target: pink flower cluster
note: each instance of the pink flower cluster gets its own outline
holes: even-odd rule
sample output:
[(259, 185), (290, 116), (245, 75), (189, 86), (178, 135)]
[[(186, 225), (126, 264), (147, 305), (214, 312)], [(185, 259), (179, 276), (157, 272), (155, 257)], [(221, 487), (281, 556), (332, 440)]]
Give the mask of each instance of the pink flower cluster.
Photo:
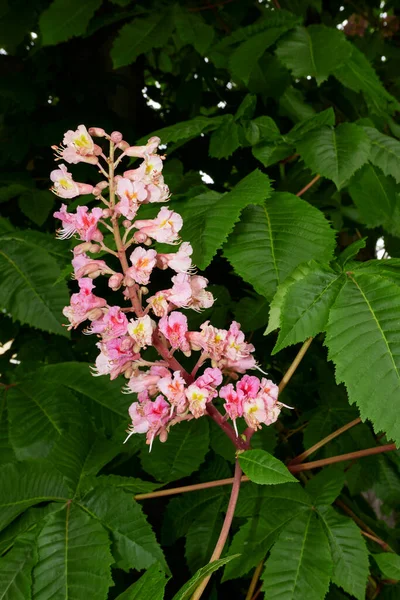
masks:
[[(244, 374), (249, 370), (259, 368), (253, 356), (254, 346), (246, 341), (239, 323), (233, 321), (228, 330), (215, 328), (206, 320), (197, 331), (190, 331), (187, 317), (180, 309), (202, 310), (212, 307), (214, 297), (207, 289), (208, 280), (197, 274), (191, 258), (193, 250), (189, 242), (181, 242), (179, 234), (183, 224), (181, 216), (164, 205), (153, 218), (135, 219), (142, 205), (166, 202), (171, 194), (162, 176), (163, 158), (156, 153), (160, 139), (152, 136), (145, 146), (130, 146), (119, 132), (108, 134), (101, 128), (90, 128), (80, 125), (77, 130), (66, 132), (61, 147), (54, 147), (57, 158), (73, 164), (84, 162), (94, 165), (103, 179), (93, 186), (75, 182), (63, 163), (51, 173), (54, 193), (67, 201), (88, 193), (101, 204), (91, 209), (78, 205), (75, 212), (68, 211), (66, 203), (53, 215), (63, 222), (58, 234), (61, 239), (73, 237), (81, 242), (74, 246), (72, 264), (80, 292), (72, 294), (70, 304), (63, 311), (71, 330), (88, 321), (85, 333), (97, 335), (99, 352), (94, 370), (94, 375), (109, 375), (112, 380), (122, 375), (127, 379), (123, 392), (137, 394), (137, 399), (129, 408), (131, 423), (127, 434), (144, 433), (150, 447), (156, 435), (164, 442), (171, 426), (185, 420), (196, 419), (208, 413), (211, 402), (224, 400), (225, 419), (232, 419), (237, 436), (236, 419), (243, 417), (248, 427), (256, 431), (263, 423), (269, 425), (277, 419), (283, 405), (278, 400), (278, 387), (271, 381)], [(111, 305), (104, 299), (94, 294), (94, 280), (101, 275), (108, 276), (108, 286), (113, 292), (122, 288), (122, 299), (126, 306)], [(148, 287), (155, 269), (172, 270), (171, 287), (150, 294)], [(135, 168), (116, 176), (115, 171), (124, 157), (140, 158), (142, 162)], [(175, 358), (178, 351), (190, 359), (195, 351), (201, 353), (189, 374)], [(109, 254), (119, 258), (121, 268), (115, 272), (104, 259), (90, 256), (101, 252), (103, 256)], [(109, 155), (105, 156), (102, 147), (94, 143), (92, 136), (105, 139), (109, 145)], [(146, 349), (153, 346), (161, 358), (155, 361), (146, 359)], [(175, 246), (175, 252), (167, 253), (158, 251), (158, 243)], [(105, 246), (104, 233), (113, 233), (114, 247)], [(222, 386), (224, 376), (237, 382)]]

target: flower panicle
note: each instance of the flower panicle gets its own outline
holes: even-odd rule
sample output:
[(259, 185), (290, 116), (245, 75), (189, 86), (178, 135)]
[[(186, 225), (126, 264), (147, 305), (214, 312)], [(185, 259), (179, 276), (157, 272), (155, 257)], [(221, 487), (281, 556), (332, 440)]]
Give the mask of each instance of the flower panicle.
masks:
[[(156, 437), (165, 442), (171, 427), (185, 420), (197, 419), (207, 414), (207, 406), (214, 401), (222, 402), (226, 418), (231, 420), (238, 436), (237, 419), (242, 418), (247, 426), (255, 430), (276, 421), (283, 405), (278, 399), (278, 388), (271, 380), (248, 375), (247, 371), (260, 368), (253, 355), (255, 347), (246, 340), (239, 323), (233, 321), (228, 329), (218, 329), (205, 320), (198, 331), (190, 331), (188, 319), (181, 309), (199, 312), (212, 307), (215, 298), (207, 288), (209, 280), (198, 274), (192, 262), (193, 249), (190, 243), (181, 240), (182, 217), (166, 205), (154, 210), (151, 205), (169, 202), (170, 192), (162, 174), (164, 157), (156, 153), (161, 140), (154, 135), (143, 146), (130, 146), (119, 132), (106, 133), (103, 128), (79, 126), (75, 131), (66, 131), (61, 146), (55, 147), (56, 160), (64, 160), (50, 175), (53, 192), (67, 203), (78, 196), (91, 194), (102, 205), (91, 208), (80, 204), (73, 213), (64, 203), (53, 215), (63, 223), (57, 234), (60, 239), (74, 238), (80, 241), (73, 249), (72, 264), (79, 291), (71, 295), (70, 304), (62, 310), (72, 330), (86, 322), (83, 333), (96, 335), (99, 353), (92, 369), (93, 376), (107, 375), (113, 380), (123, 375), (126, 382), (121, 392), (138, 396), (129, 409), (130, 422), (125, 443), (134, 434), (145, 434), (147, 443), (151, 447)], [(64, 163), (75, 164), (80, 162), (91, 164), (98, 170), (102, 179), (94, 185), (76, 182)], [(107, 276), (109, 289), (120, 293), (126, 306), (111, 304), (93, 292), (98, 276)], [(148, 291), (156, 269), (172, 271), (171, 284), (167, 289)], [(181, 352), (188, 360), (197, 352), (201, 353), (190, 375), (175, 357)], [(115, 173), (125, 157), (142, 160), (135, 168)], [(107, 253), (119, 258), (121, 270), (114, 270), (104, 259)], [(145, 352), (153, 346), (161, 356), (159, 360), (147, 360)], [(109, 143), (110, 151), (108, 157), (100, 145), (94, 143), (93, 136)], [(166, 244), (177, 248), (172, 252), (160, 251), (159, 244)], [(110, 249), (109, 232), (113, 233), (114, 247)], [(236, 383), (223, 384), (224, 376)], [(99, 258), (92, 256), (102, 252)]]

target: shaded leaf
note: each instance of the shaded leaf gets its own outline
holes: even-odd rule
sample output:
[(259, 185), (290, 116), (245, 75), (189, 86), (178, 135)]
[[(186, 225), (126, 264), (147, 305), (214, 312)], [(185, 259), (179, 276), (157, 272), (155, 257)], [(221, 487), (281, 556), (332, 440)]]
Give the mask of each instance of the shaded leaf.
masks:
[(96, 10), (100, 7), (102, 0), (85, 0), (85, 3), (78, 0), (54, 0), (50, 6), (41, 15), (39, 21), (39, 26), (42, 37), (42, 44), (45, 46), (54, 45), (67, 40), (75, 36), (79, 36), (85, 33), (88, 24)]
[(132, 585), (114, 600), (163, 600), (165, 587), (168, 580), (165, 573), (160, 570), (158, 564), (152, 566), (141, 576), (139, 580)]
[(345, 474), (342, 467), (338, 466), (330, 466), (320, 471), (320, 472), (307, 482), (306, 487), (307, 492), (311, 497), (314, 504), (321, 505), (329, 505), (333, 503), (339, 495), (345, 483)]
[(28, 535), (20, 538), (9, 553), (0, 559), (0, 596), (2, 600), (26, 600), (31, 597), (32, 574), (32, 569), (37, 559), (37, 554), (33, 535)]
[(274, 485), (287, 482), (297, 482), (282, 462), (263, 450), (249, 450), (239, 454), (239, 462), (241, 467), (250, 480), (258, 484), (267, 485)]
[(379, 554), (374, 554), (372, 555), (382, 573), (387, 578), (396, 580), (400, 580), (400, 556), (396, 554), (392, 553), (383, 553)]
[(371, 142), (370, 160), (375, 166), (380, 168), (385, 175), (390, 175), (395, 179), (397, 183), (400, 183), (400, 142), (392, 137), (384, 135), (374, 128), (370, 127), (363, 127)]
[(206, 565), (199, 570), (179, 591), (173, 598), (173, 600), (189, 600), (196, 589), (203, 579), (207, 576), (211, 574), (222, 566), (235, 559), (239, 555), (233, 555), (212, 562)]

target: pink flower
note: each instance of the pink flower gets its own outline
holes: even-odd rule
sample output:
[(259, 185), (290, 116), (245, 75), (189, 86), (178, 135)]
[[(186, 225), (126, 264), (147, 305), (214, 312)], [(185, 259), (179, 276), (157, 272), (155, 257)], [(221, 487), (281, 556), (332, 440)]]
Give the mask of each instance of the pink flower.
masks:
[(117, 188), (116, 192), (120, 199), (120, 201), (116, 206), (116, 212), (123, 215), (130, 220), (134, 218), (137, 212), (139, 206), (139, 202), (143, 202), (147, 197), (147, 191), (144, 185), (139, 182), (132, 182), (126, 178), (120, 178), (117, 183)]
[(74, 269), (75, 278), (79, 279), (83, 277), (88, 276), (93, 279), (97, 277), (101, 274), (111, 272), (104, 260), (96, 260), (89, 257), (84, 253), (80, 253), (82, 254), (75, 255), (72, 261), (72, 265)]
[(221, 370), (217, 368), (206, 368), (204, 372), (201, 376), (196, 379), (195, 384), (201, 388), (206, 388), (215, 398), (218, 394), (214, 389), (220, 385), (221, 385), (223, 378)]
[(233, 321), (228, 331), (226, 342), (225, 354), (226, 358), (230, 360), (235, 361), (242, 358), (246, 358), (255, 349), (253, 345), (246, 343), (244, 334), (240, 329), (240, 324), (234, 321)]
[(150, 427), (150, 423), (146, 417), (144, 413), (143, 405), (142, 407), (138, 402), (133, 402), (129, 408), (129, 415), (132, 422), (127, 431), (128, 435), (124, 442), (125, 444), (132, 434), (139, 433), (147, 433)]
[(73, 198), (79, 195), (80, 193), (78, 185), (73, 179), (71, 174), (67, 170), (64, 164), (60, 164), (58, 169), (51, 171), (50, 178), (54, 183), (51, 189), (55, 194), (63, 198)]
[(261, 423), (265, 423), (267, 419), (267, 412), (263, 401), (261, 397), (256, 397), (256, 398), (248, 400), (243, 403), (243, 415), (248, 426), (255, 430), (261, 428)]
[(250, 398), (254, 398), (257, 396), (260, 386), (260, 380), (254, 376), (244, 375), (242, 379), (238, 382), (236, 386), (237, 390), (241, 392), (243, 398), (249, 399)]
[(143, 285), (148, 285), (151, 273), (156, 263), (156, 256), (157, 254), (155, 250), (145, 250), (138, 246), (131, 254), (130, 259), (132, 266), (127, 270), (126, 275), (131, 278), (137, 283)]
[(147, 154), (138, 168), (124, 172), (124, 177), (125, 177), (133, 181), (140, 181), (146, 184), (157, 184), (161, 181), (163, 165), (162, 158), (156, 154)]
[(265, 396), (269, 396), (273, 401), (277, 401), (279, 393), (279, 387), (271, 380), (264, 378), (261, 379), (260, 388), (260, 393), (261, 393)]
[(109, 308), (107, 312), (99, 319), (92, 322), (91, 333), (97, 333), (102, 335), (103, 340), (124, 336), (127, 332), (128, 328), (128, 321), (125, 315), (117, 305)]
[(195, 275), (190, 278), (190, 283), (192, 292), (191, 303), (190, 307), (194, 310), (198, 311), (209, 308), (214, 304), (214, 298), (212, 293), (205, 290), (208, 284), (208, 280), (201, 276)]
[(101, 153), (101, 149), (99, 146), (95, 145), (85, 126), (83, 125), (79, 125), (76, 131), (70, 130), (65, 133), (63, 141), (63, 146), (58, 147), (53, 147), (58, 155), (63, 158), (66, 162), (74, 164), (81, 162), (86, 162), (92, 164), (98, 164), (98, 159), (97, 154)]
[(128, 332), (130, 336), (131, 336), (135, 343), (135, 349), (136, 351), (147, 346), (151, 346), (152, 342), (152, 338), (153, 332), (156, 326), (155, 322), (147, 315), (146, 315), (135, 320), (130, 320), (128, 327)]
[(243, 416), (243, 403), (241, 398), (234, 388), (233, 384), (228, 384), (222, 387), (219, 392), (220, 397), (226, 400), (224, 404), (224, 408), (229, 416), (233, 421), (236, 433), (238, 435), (236, 424), (236, 418)]
[(158, 176), (158, 183), (151, 183), (146, 185), (148, 195), (146, 201), (148, 203), (159, 203), (164, 202), (168, 200), (170, 196), (170, 192), (168, 186), (165, 184), (162, 176)]
[(153, 366), (147, 371), (136, 371), (127, 384), (127, 392), (139, 393), (141, 392), (148, 391), (150, 395), (155, 395), (158, 390), (157, 385), (160, 379), (166, 377), (170, 377), (170, 371), (166, 368), (160, 365), (161, 366)]
[(141, 220), (137, 220), (134, 225), (139, 231), (156, 240), (156, 241), (170, 244), (176, 242), (179, 238), (178, 233), (182, 227), (183, 224), (182, 217), (177, 213), (168, 209), (168, 207), (162, 207), (155, 219)]
[(191, 244), (187, 242), (183, 242), (176, 253), (160, 254), (157, 255), (157, 266), (162, 269), (170, 268), (179, 273), (190, 273), (193, 269), (191, 257), (193, 250)]
[(187, 318), (182, 313), (175, 311), (168, 316), (162, 317), (159, 323), (159, 328), (171, 345), (173, 349), (179, 349), (183, 352), (190, 352), (190, 346), (186, 336), (188, 329)]
[(216, 328), (208, 323), (210, 321), (206, 321), (200, 326), (201, 332), (190, 332), (188, 335), (192, 349), (201, 349), (208, 353), (208, 354), (214, 361), (218, 361), (222, 358), (225, 346), (225, 342), (227, 334), (226, 330)]
[(170, 410), (170, 406), (163, 396), (159, 395), (154, 401), (149, 401), (144, 403), (144, 413), (150, 423), (151, 427), (157, 429), (163, 425), (168, 419)]
[(176, 406), (179, 413), (183, 412), (186, 409), (187, 403), (185, 395), (185, 382), (179, 371), (175, 371), (172, 379), (170, 374), (166, 377), (160, 378), (157, 384), (158, 388), (162, 394), (164, 394), (172, 405)]
[(191, 292), (190, 279), (188, 275), (183, 273), (180, 273), (173, 277), (172, 276), (173, 287), (167, 291), (167, 296), (168, 300), (176, 306), (185, 308), (189, 306), (189, 304), (191, 297)]
[(97, 222), (101, 219), (103, 212), (101, 208), (95, 207), (90, 213), (87, 206), (78, 206), (77, 209), (76, 224), (76, 228), (81, 239), (87, 242), (91, 241), (95, 241), (99, 242), (103, 240), (103, 235), (97, 227)]
[(188, 387), (185, 393), (189, 403), (189, 409), (190, 411), (196, 419), (202, 416), (206, 413), (206, 404), (210, 399), (210, 395), (207, 389), (198, 387), (195, 383), (188, 386)]
[(208, 308), (212, 306), (214, 301), (213, 295), (204, 289), (207, 285), (209, 281), (205, 278), (200, 276), (190, 276), (185, 273), (178, 273), (176, 276), (172, 277), (173, 286), (169, 292), (168, 299), (174, 304), (179, 307), (186, 308), (190, 308), (199, 312), (202, 308)]
[(96, 296), (91, 292), (95, 287), (91, 278), (84, 278), (77, 280), (81, 291), (71, 296), (70, 305), (63, 309), (63, 314), (67, 317), (70, 322), (68, 329), (75, 328), (84, 321), (92, 317), (95, 319), (102, 315), (102, 311), (97, 310), (107, 305), (106, 304), (106, 300)]
[(153, 311), (155, 315), (159, 317), (163, 317), (168, 314), (169, 303), (167, 299), (166, 293), (163, 291), (159, 291), (153, 296), (147, 299), (147, 302)]
[(158, 146), (160, 143), (160, 137), (154, 136), (150, 138), (145, 146), (129, 146), (125, 151), (126, 156), (144, 158), (147, 154), (152, 154), (157, 151)]
[(140, 359), (140, 355), (134, 352), (133, 347), (133, 342), (127, 335), (115, 338), (108, 339), (96, 345), (100, 348), (102, 356), (96, 361), (97, 374), (109, 374), (112, 381), (122, 373), (128, 372), (132, 367), (133, 362)]
[(67, 213), (67, 206), (64, 204), (62, 204), (60, 210), (53, 213), (54, 217), (62, 221), (62, 228), (57, 231), (57, 237), (60, 239), (67, 239), (73, 236), (76, 231), (76, 215), (71, 213)]

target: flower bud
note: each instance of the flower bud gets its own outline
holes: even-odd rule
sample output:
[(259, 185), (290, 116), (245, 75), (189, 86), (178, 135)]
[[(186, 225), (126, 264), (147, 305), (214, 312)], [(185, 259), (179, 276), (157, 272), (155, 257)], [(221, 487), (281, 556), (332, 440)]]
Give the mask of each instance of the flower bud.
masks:
[(99, 145), (95, 144), (94, 145), (93, 152), (95, 156), (98, 156), (102, 154), (102, 149)]
[(111, 137), (112, 142), (116, 143), (114, 144), (118, 144), (123, 140), (123, 136), (121, 132), (115, 131), (113, 132), (112, 132), (110, 137)]
[(167, 441), (168, 437), (168, 433), (166, 429), (162, 429), (159, 435), (159, 438), (160, 442), (165, 443)]
[(81, 254), (90, 251), (91, 246), (92, 246), (91, 242), (84, 242), (84, 243), (77, 245), (73, 250), (74, 255), (76, 256)]
[[(133, 237), (135, 243), (140, 244), (144, 244), (149, 240), (148, 235), (139, 231), (136, 231)], [(150, 243), (151, 245), (151, 241), (150, 239)]]
[(123, 151), (124, 151), (129, 147), (129, 143), (123, 140), (117, 144), (117, 148)]
[(88, 184), (78, 183), (77, 184), (79, 190), (79, 194), (81, 195), (85, 195), (90, 194), (93, 192), (93, 186)]
[(108, 218), (112, 215), (112, 211), (111, 210), (107, 208), (108, 209), (103, 209), (103, 213), (102, 214), (103, 218)]
[(104, 137), (106, 134), (105, 130), (101, 128), (97, 127), (90, 127), (88, 130), (89, 134), (94, 137)]
[(129, 220), (124, 220), (122, 223), (123, 227), (125, 228), (129, 228), (131, 225), (131, 221)]
[(100, 252), (101, 248), (101, 246), (97, 244), (91, 244), (89, 248), (88, 247), (87, 252), (93, 253), (97, 253)]
[(140, 289), (140, 290), (142, 294), (143, 295), (147, 295), (149, 292), (148, 288), (144, 286), (143, 285)]
[(164, 256), (159, 254), (158, 256), (157, 254), (157, 260), (156, 264), (159, 269), (164, 270), (168, 268), (168, 259)]
[(108, 280), (108, 285), (113, 291), (117, 291), (121, 286), (124, 277), (122, 273), (116, 273), (110, 277), (109, 282)]
[(100, 308), (96, 308), (87, 313), (87, 318), (92, 321), (94, 321), (101, 318), (103, 314), (103, 312)]
[(124, 279), (124, 285), (128, 287), (134, 286), (136, 282), (135, 281), (130, 275), (126, 275)]
[(103, 180), (103, 181), (98, 182), (95, 186), (101, 190), (102, 190), (108, 187), (109, 184), (108, 181)]
[(151, 246), (152, 245), (152, 241), (149, 237), (142, 243), (147, 246)]
[(95, 186), (92, 190), (92, 194), (95, 196), (97, 196), (101, 195), (101, 189), (99, 187)]

